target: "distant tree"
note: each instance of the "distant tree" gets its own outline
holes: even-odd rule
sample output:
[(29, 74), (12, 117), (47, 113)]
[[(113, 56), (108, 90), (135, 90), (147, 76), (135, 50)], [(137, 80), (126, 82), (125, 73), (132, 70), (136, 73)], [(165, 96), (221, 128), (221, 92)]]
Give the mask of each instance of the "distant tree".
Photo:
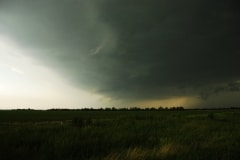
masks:
[(117, 110), (123, 111), (127, 111), (129, 109), (127, 108), (120, 108)]
[(137, 111), (141, 110), (141, 108), (137, 107), (133, 107), (131, 108), (130, 109), (130, 110)]
[(149, 109), (152, 111), (156, 110), (156, 108), (152, 107)]
[(157, 110), (161, 110), (165, 109), (161, 106), (157, 108), (159, 109)]
[(116, 111), (117, 109), (114, 107), (111, 108), (112, 111)]

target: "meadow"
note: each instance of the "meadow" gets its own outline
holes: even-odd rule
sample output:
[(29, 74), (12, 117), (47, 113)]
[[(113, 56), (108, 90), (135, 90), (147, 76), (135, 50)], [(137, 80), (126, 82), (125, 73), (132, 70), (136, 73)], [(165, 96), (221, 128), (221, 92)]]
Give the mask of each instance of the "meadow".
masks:
[(240, 156), (240, 110), (236, 109), (217, 109), (213, 110), (177, 110), (135, 111), (131, 110), (125, 111), (106, 110), (100, 111), (96, 110), (80, 111), (67, 110), (60, 111), (56, 110), (48, 111), (16, 110), (8, 111), (0, 110), (0, 159), (3, 160), (92, 160), (173, 160), (177, 159), (182, 160), (237, 160)]

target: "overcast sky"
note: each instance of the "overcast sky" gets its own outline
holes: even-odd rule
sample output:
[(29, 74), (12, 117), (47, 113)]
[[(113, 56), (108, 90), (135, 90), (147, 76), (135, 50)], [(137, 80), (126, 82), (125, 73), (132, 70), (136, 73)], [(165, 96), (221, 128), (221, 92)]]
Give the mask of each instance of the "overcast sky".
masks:
[(239, 60), (240, 54), (240, 1), (234, 0), (105, 0), (0, 0), (0, 108), (38, 108), (42, 109), (51, 108), (110, 107), (114, 106), (119, 107), (139, 106), (144, 107), (172, 106), (197, 107), (221, 107), (240, 106), (240, 64)]

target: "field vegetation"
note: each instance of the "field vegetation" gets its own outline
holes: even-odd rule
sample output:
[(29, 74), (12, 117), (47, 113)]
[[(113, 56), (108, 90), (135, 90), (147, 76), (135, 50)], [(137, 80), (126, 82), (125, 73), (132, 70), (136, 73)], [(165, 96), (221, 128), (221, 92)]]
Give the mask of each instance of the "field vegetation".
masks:
[(173, 110), (117, 110), (112, 109), (108, 110), (87, 110), (83, 111), (63, 110), (36, 111), (26, 110), (0, 111), (0, 160), (50, 160), (126, 160), (173, 160), (177, 159), (182, 160), (237, 160), (240, 156), (240, 110), (236, 109), (200, 110), (185, 110), (181, 109)]

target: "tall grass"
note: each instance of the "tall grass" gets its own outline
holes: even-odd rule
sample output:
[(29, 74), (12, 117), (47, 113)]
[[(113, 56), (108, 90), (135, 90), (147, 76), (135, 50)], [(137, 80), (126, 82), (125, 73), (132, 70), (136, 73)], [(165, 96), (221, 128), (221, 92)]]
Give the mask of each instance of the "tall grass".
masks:
[[(115, 159), (119, 160), (124, 159), (142, 159), (153, 160), (161, 159), (165, 160), (180, 159), (188, 160), (193, 159), (203, 160), (208, 159), (231, 159), (229, 160), (237, 159), (240, 155), (240, 111), (236, 110), (225, 110), (205, 111), (188, 110), (184, 111), (77, 111), (73, 112), (57, 111), (52, 112), (48, 111), (43, 112), (37, 111), (17, 111), (0, 111), (0, 115), (4, 115), (0, 120), (0, 160), (22, 159), (26, 160), (31, 159), (43, 160), (48, 159), (65, 160), (78, 159), (82, 160), (87, 159), (95, 160), (102, 159), (108, 160)], [(211, 114), (214, 115), (213, 119)]]

